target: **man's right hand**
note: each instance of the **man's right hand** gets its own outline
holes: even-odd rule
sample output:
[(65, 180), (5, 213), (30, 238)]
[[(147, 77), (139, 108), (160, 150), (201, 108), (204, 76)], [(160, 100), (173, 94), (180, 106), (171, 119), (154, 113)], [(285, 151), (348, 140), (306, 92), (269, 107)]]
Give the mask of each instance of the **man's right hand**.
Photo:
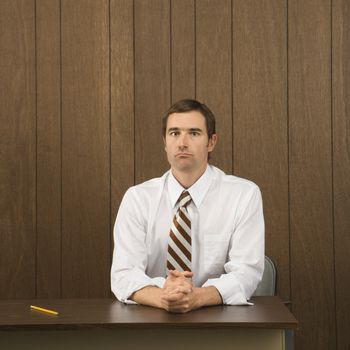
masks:
[(212, 286), (203, 288), (193, 287), (191, 279), (193, 276), (193, 272), (188, 272), (170, 271), (169, 275), (165, 283), (163, 288), (152, 286), (148, 286), (134, 293), (131, 297), (131, 299), (140, 304), (166, 309), (168, 312), (185, 313), (206, 305), (215, 305), (222, 304), (222, 299), (220, 294), (216, 288)]
[(192, 282), (191, 280), (193, 276), (193, 273), (188, 271), (180, 272), (176, 270), (170, 270), (168, 276), (164, 285), (164, 289), (171, 288), (175, 288), (179, 286), (191, 286), (192, 288)]
[(161, 293), (160, 299), (161, 303), (161, 307), (170, 312), (179, 312), (181, 313), (189, 311), (192, 304), (190, 301), (192, 300), (193, 287), (191, 279), (193, 277), (193, 273), (188, 271), (181, 272), (174, 270), (175, 271), (170, 271)]

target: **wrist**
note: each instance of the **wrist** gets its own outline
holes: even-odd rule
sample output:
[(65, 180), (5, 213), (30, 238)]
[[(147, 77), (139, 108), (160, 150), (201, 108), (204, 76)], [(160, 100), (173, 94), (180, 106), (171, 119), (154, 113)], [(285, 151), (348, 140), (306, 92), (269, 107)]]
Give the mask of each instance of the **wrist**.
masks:
[(196, 308), (199, 308), (204, 306), (217, 305), (222, 304), (222, 299), (220, 294), (217, 289), (213, 286), (210, 286), (206, 287), (194, 288), (194, 292), (196, 296)]
[(203, 288), (198, 287), (194, 287), (193, 290), (194, 295), (195, 293), (195, 304), (193, 308), (193, 309), (197, 309), (203, 307), (201, 306), (205, 306), (205, 304), (203, 296)]
[(139, 304), (143, 305), (154, 306), (152, 307), (162, 308), (161, 299), (161, 295), (162, 289), (156, 286), (147, 286), (135, 292), (130, 298), (132, 300)]

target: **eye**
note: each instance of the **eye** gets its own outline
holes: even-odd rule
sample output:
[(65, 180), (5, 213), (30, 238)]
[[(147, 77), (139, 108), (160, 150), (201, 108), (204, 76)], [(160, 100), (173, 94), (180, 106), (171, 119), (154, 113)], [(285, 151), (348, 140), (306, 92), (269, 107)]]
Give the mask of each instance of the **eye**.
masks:
[(191, 131), (190, 134), (192, 136), (198, 136), (201, 134), (199, 132), (195, 131)]
[(179, 131), (171, 131), (169, 134), (169, 135), (174, 137), (179, 135)]

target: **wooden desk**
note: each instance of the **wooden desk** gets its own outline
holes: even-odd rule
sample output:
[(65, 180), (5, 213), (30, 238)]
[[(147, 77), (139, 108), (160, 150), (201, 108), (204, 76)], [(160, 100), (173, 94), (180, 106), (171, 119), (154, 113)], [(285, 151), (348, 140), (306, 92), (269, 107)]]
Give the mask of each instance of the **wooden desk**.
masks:
[[(185, 314), (171, 314), (162, 310), (136, 305), (125, 305), (110, 299), (93, 299), (27, 300), (6, 300), (0, 301), (0, 349), (12, 350), (23, 349), (150, 349), (165, 349), (169, 350), (188, 349), (194, 350), (213, 349), (265, 350), (285, 349), (285, 330), (297, 328), (297, 322), (295, 318), (277, 297), (254, 297), (254, 306), (220, 306), (208, 307)], [(29, 309), (31, 304), (37, 305), (58, 311), (59, 316), (52, 316)]]

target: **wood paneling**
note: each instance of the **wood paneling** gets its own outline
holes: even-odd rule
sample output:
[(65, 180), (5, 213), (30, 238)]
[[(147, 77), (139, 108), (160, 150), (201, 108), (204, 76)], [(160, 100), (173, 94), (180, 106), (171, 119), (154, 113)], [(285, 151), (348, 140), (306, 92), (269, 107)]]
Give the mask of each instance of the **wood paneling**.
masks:
[[(134, 123), (134, 44), (133, 36), (134, 32), (133, 9), (133, 3), (128, 0), (112, 0), (110, 7), (110, 37), (111, 91), (111, 157), (111, 233), (113, 232), (113, 228), (118, 209), (123, 196), (127, 189), (134, 184), (134, 154), (135, 150)], [(114, 246), (112, 242), (111, 247), (111, 258)]]
[(331, 8), (329, 0), (315, 1), (289, 1), (288, 17), (289, 55), (289, 107), (290, 195), (291, 245), (291, 285), (293, 305), (292, 309), (301, 325), (297, 334), (296, 343), (298, 349), (335, 349), (334, 276), (332, 199), (332, 165), (331, 154), (332, 146), (331, 123)]
[(135, 128), (135, 136), (136, 184), (151, 178), (159, 176), (168, 169), (162, 137), (161, 119), (163, 115), (170, 106), (170, 2), (162, 0), (147, 1), (135, 0)]
[(227, 0), (207, 1), (209, 0), (196, 0), (196, 98), (201, 102), (206, 104), (212, 111), (216, 117), (217, 125), (218, 143), (211, 157), (213, 165), (216, 165), (228, 174), (232, 174), (232, 71), (231, 48), (232, 44), (231, 33), (232, 29), (231, 16), (231, 1)]
[(176, 1), (171, 1), (171, 81), (172, 103), (185, 98), (195, 98), (195, 0), (178, 0)]
[(349, 276), (350, 266), (350, 260), (349, 256), (350, 246), (350, 222), (349, 218), (350, 208), (350, 127), (349, 123), (350, 117), (350, 2), (343, 0), (335, 0), (333, 3), (333, 47), (332, 56), (333, 62), (332, 66), (333, 78), (333, 166), (334, 191), (333, 193), (334, 205), (334, 233), (335, 255), (336, 299), (336, 312), (338, 343), (338, 349), (350, 349), (350, 334), (349, 330), (350, 320), (350, 280)]
[(210, 107), (217, 117), (218, 144), (211, 161), (227, 172), (253, 180), (262, 189), (266, 224), (266, 252), (275, 260), (278, 271), (278, 293), (284, 299), (291, 299), (293, 311), (300, 322), (297, 338), (297, 349), (347, 349), (350, 343), (348, 328), (350, 311), (349, 283), (350, 177), (349, 124), (350, 78), (350, 4), (344, 0), (77, 0), (5, 0), (0, 2), (0, 162), (0, 298), (69, 297), (104, 297), (110, 295), (111, 231), (122, 196), (129, 186), (160, 175), (168, 169), (161, 132), (161, 117), (173, 102), (186, 97), (196, 97)]
[(276, 265), (279, 273), (278, 286), (278, 293), (285, 301), (290, 298), (289, 259), (288, 185), (287, 76), (287, 47), (286, 43), (287, 17), (286, 1), (275, 2), (271, 0), (257, 1), (234, 1), (233, 14), (233, 79), (234, 133), (233, 137), (234, 147), (234, 174), (250, 179), (256, 182), (262, 190), (266, 228), (266, 253), (272, 258)]
[(0, 193), (0, 239), (1, 243), (0, 262), (0, 298), (30, 298), (35, 297), (36, 260), (35, 256), (36, 236), (36, 110), (35, 87), (35, 9), (33, 1), (19, 0), (6, 0), (0, 2), (0, 49), (1, 53), (0, 74), (1, 87), (0, 92)]
[(62, 297), (101, 297), (109, 295), (110, 246), (110, 150), (109, 55), (109, 1), (80, 0), (74, 1), (62, 0), (62, 104)]
[(45, 297), (56, 298), (61, 296), (61, 137), (60, 60), (60, 1), (58, 0), (48, 2), (44, 0), (36, 0), (36, 38), (37, 76), (37, 254), (37, 297), (43, 298)]

